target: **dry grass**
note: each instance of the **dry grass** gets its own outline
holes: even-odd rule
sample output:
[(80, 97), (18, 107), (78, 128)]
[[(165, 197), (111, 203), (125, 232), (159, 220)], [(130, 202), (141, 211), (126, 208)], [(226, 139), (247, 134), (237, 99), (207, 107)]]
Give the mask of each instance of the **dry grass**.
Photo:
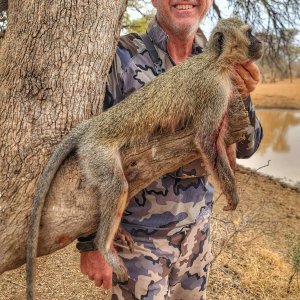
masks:
[[(214, 244), (214, 252), (217, 253), (222, 243), (222, 251), (213, 264), (209, 280), (208, 299), (237, 300), (273, 300), (286, 299), (293, 300), (300, 299), (300, 288), (294, 280), (287, 294), (289, 277), (292, 273), (292, 267), (288, 258), (288, 247), (285, 234), (292, 233), (300, 233), (300, 195), (299, 190), (283, 187), (277, 182), (268, 178), (254, 174), (249, 178), (249, 171), (241, 168), (238, 178), (242, 200), (237, 212), (227, 216), (222, 210), (225, 200), (219, 200), (214, 207), (214, 217), (213, 224), (214, 230), (213, 234)], [(231, 237), (228, 243), (223, 244), (219, 236), (225, 236), (225, 228), (227, 235)], [(226, 218), (231, 221), (234, 225), (227, 226), (219, 220)], [(247, 186), (243, 185), (248, 182)]]
[[(37, 299), (46, 300), (56, 300), (83, 299), (87, 300), (98, 299), (108, 299), (107, 294), (100, 288), (96, 288), (93, 283), (80, 273), (79, 266), (79, 254), (74, 243), (67, 247), (50, 255), (38, 259), (38, 273), (36, 291), (37, 289)], [(10, 271), (0, 276), (0, 300), (22, 300), (26, 299), (25, 292), (26, 281), (25, 280), (25, 268), (23, 266), (15, 270)]]
[[(238, 233), (233, 235), (231, 239), (222, 246), (223, 250), (212, 266), (209, 282), (208, 299), (213, 300), (277, 300), (282, 299), (293, 300), (300, 299), (300, 291), (295, 281), (293, 282), (289, 293), (287, 293), (288, 281), (292, 268), (288, 261), (287, 254), (287, 243), (284, 236), (289, 233), (300, 233), (300, 196), (299, 191), (286, 187), (275, 181), (256, 174), (252, 175), (248, 182), (249, 172), (241, 169), (237, 174), (239, 184), (242, 188), (240, 192), (242, 200), (237, 211), (231, 215), (222, 211), (223, 204), (222, 199), (217, 202), (214, 208), (214, 216), (218, 219), (226, 218), (232, 221), (234, 225), (227, 229), (229, 235), (238, 228)], [(79, 272), (79, 255), (73, 243), (64, 249), (45, 257), (39, 259), (38, 280), (37, 290), (40, 299), (45, 300), (108, 299), (103, 290), (94, 287), (92, 283)], [(300, 108), (300, 78), (291, 84), (287, 81), (275, 84), (265, 84), (259, 86), (253, 97), (257, 106), (294, 107)], [(25, 274), (24, 267), (0, 275), (0, 300), (25, 300)], [(214, 237), (222, 232), (221, 221), (216, 228)], [(222, 240), (219, 239), (215, 244), (216, 252)]]
[(300, 294), (295, 285), (292, 286), (292, 290), (288, 295), (287, 290), (288, 280), (290, 273), (290, 269), (285, 260), (276, 253), (258, 244), (251, 245), (251, 247), (237, 244), (230, 249), (226, 249), (227, 253), (223, 254), (215, 264), (210, 275), (208, 299), (229, 299), (234, 300), (249, 299), (254, 299), (258, 300), (263, 299), (267, 300), (284, 299), (299, 299)]
[(259, 84), (255, 91), (252, 94), (252, 99), (256, 106), (269, 107), (277, 107), (296, 108), (300, 108), (300, 78), (295, 78), (292, 82), (288, 79), (275, 83), (271, 83)]
[[(286, 233), (300, 233), (300, 218), (299, 191), (286, 187), (281, 186), (278, 182), (256, 174), (250, 177), (246, 187), (245, 183), (249, 177), (248, 171), (242, 169), (237, 172), (239, 186), (241, 187), (242, 200), (237, 211), (233, 213), (223, 213), (224, 199), (218, 200), (214, 208), (214, 228), (219, 228), (214, 233), (214, 238), (219, 237), (224, 229), (220, 224), (216, 227), (217, 220), (226, 218), (234, 223), (226, 230), (229, 235), (236, 230), (238, 233), (233, 235), (229, 242), (225, 244), (221, 253), (213, 264), (209, 280), (208, 299), (213, 300), (275, 300), (284, 299), (293, 300), (300, 299), (300, 292), (294, 280), (289, 294), (287, 292), (288, 280), (292, 270), (287, 257), (287, 244), (285, 238)], [(45, 257), (39, 259), (37, 287), (39, 299), (46, 300), (109, 299), (102, 290), (96, 287), (84, 276), (79, 272), (79, 256), (74, 243), (64, 249)], [(0, 275), (0, 300), (25, 300), (25, 274), (24, 267)], [(214, 244), (217, 251), (220, 239)]]

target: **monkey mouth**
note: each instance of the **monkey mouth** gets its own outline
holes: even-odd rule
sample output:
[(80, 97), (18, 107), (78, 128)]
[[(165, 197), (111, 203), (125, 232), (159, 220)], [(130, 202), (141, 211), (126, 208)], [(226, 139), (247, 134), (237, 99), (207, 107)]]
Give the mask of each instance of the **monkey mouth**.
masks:
[(251, 49), (251, 51), (249, 51), (249, 58), (251, 61), (255, 61), (261, 58), (263, 54), (263, 46), (262, 44), (258, 44), (258, 45), (255, 49)]

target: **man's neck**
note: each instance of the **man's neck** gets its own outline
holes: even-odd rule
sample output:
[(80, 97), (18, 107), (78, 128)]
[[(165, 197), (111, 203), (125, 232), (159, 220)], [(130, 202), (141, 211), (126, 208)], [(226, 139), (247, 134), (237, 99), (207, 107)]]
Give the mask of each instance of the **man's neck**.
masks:
[(181, 63), (192, 54), (192, 47), (194, 39), (194, 35), (190, 35), (190, 36), (184, 39), (179, 39), (175, 36), (169, 36), (167, 44), (168, 53), (176, 65)]

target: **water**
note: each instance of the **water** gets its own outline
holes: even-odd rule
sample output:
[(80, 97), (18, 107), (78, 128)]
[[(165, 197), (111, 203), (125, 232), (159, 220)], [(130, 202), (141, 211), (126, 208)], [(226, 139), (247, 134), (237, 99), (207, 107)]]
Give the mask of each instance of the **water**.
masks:
[(300, 110), (267, 109), (257, 109), (257, 114), (262, 124), (264, 131), (264, 137), (258, 151), (249, 159), (238, 159), (238, 164), (254, 169), (267, 165), (269, 160), (270, 160), (269, 166), (261, 169), (258, 172), (272, 176), (292, 185), (300, 187)]

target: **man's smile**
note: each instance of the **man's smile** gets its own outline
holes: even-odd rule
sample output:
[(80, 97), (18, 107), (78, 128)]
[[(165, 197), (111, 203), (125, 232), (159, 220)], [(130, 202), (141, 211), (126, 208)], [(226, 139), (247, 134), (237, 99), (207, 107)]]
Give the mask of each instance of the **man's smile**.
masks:
[(177, 3), (171, 5), (172, 8), (175, 13), (182, 15), (182, 14), (186, 15), (191, 13), (195, 11), (199, 7), (195, 3), (191, 1), (189, 2), (182, 2), (184, 1)]
[(194, 6), (190, 4), (177, 4), (179, 5), (175, 5), (174, 7), (179, 10), (185, 10), (192, 9)]

